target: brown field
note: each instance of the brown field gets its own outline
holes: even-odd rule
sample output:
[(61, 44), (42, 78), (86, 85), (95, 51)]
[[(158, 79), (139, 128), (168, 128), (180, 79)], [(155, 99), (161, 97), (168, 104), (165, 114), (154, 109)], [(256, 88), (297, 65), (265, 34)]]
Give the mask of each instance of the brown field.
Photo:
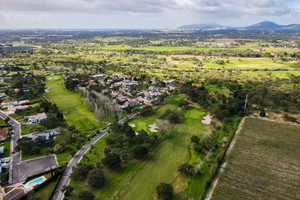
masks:
[(293, 200), (300, 199), (300, 126), (296, 126), (256, 119), (246, 119), (242, 130), (238, 136), (236, 143), (228, 159), (224, 172), (219, 176), (219, 180), (211, 199), (217, 200), (252, 199), (267, 199), (265, 200), (278, 199)]

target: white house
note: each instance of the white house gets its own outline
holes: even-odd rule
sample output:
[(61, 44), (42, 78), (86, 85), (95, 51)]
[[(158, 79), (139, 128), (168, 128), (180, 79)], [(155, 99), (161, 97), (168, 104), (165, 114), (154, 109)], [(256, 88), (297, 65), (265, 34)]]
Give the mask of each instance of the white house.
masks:
[(7, 108), (9, 106), (17, 106), (18, 105), (18, 101), (14, 100), (4, 100), (1, 104), (1, 106)]
[(43, 119), (47, 119), (47, 117), (46, 113), (37, 113), (39, 114), (35, 115), (24, 117), (28, 119), (28, 123), (25, 123), (25, 125), (28, 125), (40, 123), (40, 121), (45, 120)]
[(50, 137), (61, 134), (60, 129), (58, 128), (54, 129), (48, 130), (41, 132), (31, 133), (24, 136), (23, 137), (33, 138), (31, 139), (34, 141), (39, 137), (43, 137), (44, 140), (49, 140), (50, 138)]

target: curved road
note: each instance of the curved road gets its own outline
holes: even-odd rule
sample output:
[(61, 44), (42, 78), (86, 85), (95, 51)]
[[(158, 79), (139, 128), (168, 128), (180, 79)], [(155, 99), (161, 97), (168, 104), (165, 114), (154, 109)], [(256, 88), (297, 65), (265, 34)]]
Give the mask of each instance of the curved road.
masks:
[[(71, 160), (67, 166), (56, 188), (52, 197), (53, 200), (62, 200), (64, 197), (64, 193), (61, 191), (63, 186), (68, 185), (70, 181), (70, 176), (72, 172), (73, 167), (74, 167), (79, 163), (83, 156), (90, 148), (93, 145), (100, 139), (109, 132), (109, 127), (105, 129), (101, 131), (101, 133), (92, 138), (89, 142), (82, 147)], [(137, 113), (133, 113), (120, 120), (117, 122), (120, 124), (124, 123), (125, 121), (134, 117)]]

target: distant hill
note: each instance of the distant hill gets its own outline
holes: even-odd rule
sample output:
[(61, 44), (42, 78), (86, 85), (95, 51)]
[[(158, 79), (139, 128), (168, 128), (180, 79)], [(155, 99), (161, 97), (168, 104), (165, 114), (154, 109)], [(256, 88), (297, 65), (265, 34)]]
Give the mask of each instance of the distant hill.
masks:
[(227, 29), (231, 29), (230, 27), (222, 26), (224, 25), (212, 24), (192, 24), (190, 25), (184, 25), (177, 28), (178, 29), (192, 29), (207, 30), (214, 30)]
[(177, 28), (178, 29), (184, 29), (189, 30), (193, 29), (198, 30), (222, 30), (229, 29), (248, 30), (260, 30), (279, 31), (300, 31), (300, 24), (280, 25), (270, 21), (265, 21), (245, 27), (230, 27), (222, 25), (216, 24), (198, 24), (184, 25)]
[(280, 29), (281, 27), (281, 26), (273, 22), (269, 21), (263, 21), (265, 22), (261, 22), (247, 27), (244, 29), (251, 30), (269, 30)]

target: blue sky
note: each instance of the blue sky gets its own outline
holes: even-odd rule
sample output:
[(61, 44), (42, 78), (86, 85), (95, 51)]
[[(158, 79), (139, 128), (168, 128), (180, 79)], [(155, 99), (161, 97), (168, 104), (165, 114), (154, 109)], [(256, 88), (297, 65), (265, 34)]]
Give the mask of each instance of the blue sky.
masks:
[(94, 29), (117, 28), (175, 28), (181, 25), (200, 23), (216, 23), (231, 26), (245, 26), (262, 21), (273, 21), (280, 24), (300, 23), (300, 0), (199, 0), (0, 0), (0, 29), (29, 28), (73, 28)]

